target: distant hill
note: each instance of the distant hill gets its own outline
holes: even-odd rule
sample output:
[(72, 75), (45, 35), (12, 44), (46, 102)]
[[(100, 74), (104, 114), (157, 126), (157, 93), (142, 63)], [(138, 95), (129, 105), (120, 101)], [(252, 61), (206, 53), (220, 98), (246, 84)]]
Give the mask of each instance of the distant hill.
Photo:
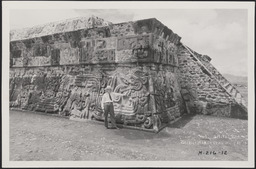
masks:
[(247, 80), (248, 80), (246, 76), (239, 76), (228, 74), (222, 74), (225, 78), (233, 84), (237, 84), (246, 85), (247, 87)]

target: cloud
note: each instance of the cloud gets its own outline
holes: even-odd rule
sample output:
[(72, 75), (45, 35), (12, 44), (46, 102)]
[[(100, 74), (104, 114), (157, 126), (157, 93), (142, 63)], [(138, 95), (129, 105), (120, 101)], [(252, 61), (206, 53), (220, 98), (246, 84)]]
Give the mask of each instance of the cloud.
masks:
[(27, 27), (32, 27), (32, 26), (58, 21), (76, 17), (80, 16), (77, 13), (72, 10), (66, 9), (17, 9), (13, 10), (10, 10), (10, 25), (11, 29), (19, 29)]
[(123, 9), (124, 10), (116, 9), (82, 9), (75, 9), (74, 11), (81, 16), (89, 16), (94, 15), (104, 19), (105, 20), (115, 23), (125, 22), (130, 21), (133, 19), (134, 15), (135, 14), (130, 11), (131, 10), (127, 10)]
[(233, 23), (227, 23), (226, 25), (212, 24), (208, 26), (204, 25), (193, 25), (189, 27), (189, 33), (184, 31), (184, 35), (187, 39), (187, 43), (195, 44), (198, 46), (206, 46), (210, 45), (216, 49), (217, 50), (222, 50), (235, 47), (238, 43), (243, 43), (243, 45), (247, 42), (242, 39), (247, 39), (244, 36), (245, 31), (243, 30), (242, 25), (239, 24), (235, 22)]

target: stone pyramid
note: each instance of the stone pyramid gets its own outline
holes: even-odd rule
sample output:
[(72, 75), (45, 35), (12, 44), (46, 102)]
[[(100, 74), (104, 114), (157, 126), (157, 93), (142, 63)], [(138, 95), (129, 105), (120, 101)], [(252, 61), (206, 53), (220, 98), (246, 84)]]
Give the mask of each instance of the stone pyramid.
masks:
[(38, 111), (65, 116), (81, 121), (94, 120), (104, 121), (104, 116), (100, 105), (104, 89), (108, 85), (112, 86), (113, 92), (117, 94), (113, 99), (116, 119), (119, 124), (129, 128), (158, 132), (170, 122), (176, 120), (185, 114), (204, 114), (247, 119), (247, 106), (240, 92), (218, 72), (210, 62), (211, 57), (199, 54), (180, 42), (181, 38), (170, 29), (154, 18), (115, 24), (94, 16), (87, 18), (77, 18), (10, 32), (10, 108)]

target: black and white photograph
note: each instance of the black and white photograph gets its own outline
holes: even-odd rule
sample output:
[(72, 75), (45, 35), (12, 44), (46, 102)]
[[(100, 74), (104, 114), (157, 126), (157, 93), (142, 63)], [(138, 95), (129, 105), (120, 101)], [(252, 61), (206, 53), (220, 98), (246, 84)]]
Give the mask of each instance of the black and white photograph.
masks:
[(254, 129), (255, 125), (254, 94), (254, 62), (255, 2), (204, 2), (108, 1), (4, 1), (3, 5), (2, 76), (2, 163), (6, 167), (166, 167), (254, 167)]

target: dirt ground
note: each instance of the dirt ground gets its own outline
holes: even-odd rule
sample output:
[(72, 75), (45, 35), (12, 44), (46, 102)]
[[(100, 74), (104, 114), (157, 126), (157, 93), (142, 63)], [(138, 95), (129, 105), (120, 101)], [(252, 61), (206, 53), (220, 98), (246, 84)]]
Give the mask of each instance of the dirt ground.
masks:
[(214, 117), (202, 115), (190, 116), (188, 115), (183, 117), (175, 123), (169, 125), (160, 132), (156, 134), (142, 131), (127, 129), (123, 128), (119, 130), (112, 129), (106, 130), (102, 122), (89, 121), (87, 122), (78, 122), (63, 118), (29, 112), (15, 111), (10, 111), (10, 160), (21, 161), (53, 161), (64, 160), (66, 161), (99, 160), (103, 161), (108, 160), (112, 161), (117, 160), (162, 160), (240, 160), (247, 160), (247, 121), (238, 119)]

